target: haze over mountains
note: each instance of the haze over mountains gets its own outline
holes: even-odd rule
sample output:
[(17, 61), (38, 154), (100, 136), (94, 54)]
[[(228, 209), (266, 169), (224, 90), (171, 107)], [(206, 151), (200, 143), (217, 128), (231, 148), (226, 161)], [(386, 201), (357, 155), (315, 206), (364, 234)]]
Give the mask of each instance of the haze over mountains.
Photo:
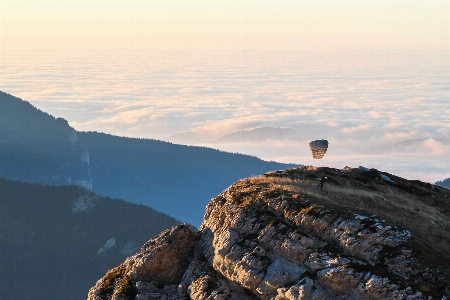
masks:
[[(317, 165), (309, 154), (308, 141), (326, 138), (331, 144), (325, 165), (339, 167), (364, 165), (411, 178), (432, 182), (450, 177), (450, 132), (448, 126), (450, 62), (448, 51), (387, 51), (383, 50), (339, 51), (317, 50), (300, 51), (252, 50), (171, 49), (116, 49), (111, 52), (84, 50), (35, 49), (20, 53), (2, 48), (2, 67), (0, 71), (0, 89), (30, 102), (51, 115), (64, 118), (79, 131), (95, 131), (124, 136), (165, 140), (170, 136), (187, 132), (195, 133), (196, 138), (189, 137), (183, 144), (207, 147), (252, 155), (268, 161)], [(230, 143), (206, 143), (197, 138), (207, 135), (210, 142), (230, 133), (269, 127), (294, 128), (298, 140), (288, 139), (274, 141)], [(410, 147), (406, 145), (388, 149), (383, 146), (421, 138), (427, 141)], [(383, 151), (370, 149), (382, 146)]]
[(450, 188), (450, 178), (447, 178), (447, 179), (439, 181), (436, 182), (437, 185), (440, 185), (445, 187)]
[(92, 189), (92, 181), (90, 176), (89, 155), (85, 147), (79, 142), (75, 130), (69, 126), (67, 121), (61, 118), (56, 118), (35, 108), (29, 103), (0, 91), (0, 177), (5, 177), (10, 179), (51, 184), (71, 184), (80, 185)]
[(25, 101), (2, 92), (0, 92), (0, 176), (11, 179), (49, 184), (75, 184), (87, 187), (100, 194), (148, 205), (153, 208), (168, 214), (180, 220), (198, 226), (203, 218), (205, 204), (218, 193), (237, 180), (242, 178), (272, 170), (289, 168), (295, 165), (267, 162), (251, 156), (224, 152), (203, 147), (182, 146), (155, 140), (119, 137), (97, 132), (78, 132), (69, 126), (66, 120), (54, 117), (41, 111)]
[(176, 134), (171, 136), (167, 138), (171, 142), (189, 145), (195, 143), (208, 142), (213, 143), (223, 143), (260, 142), (269, 140), (296, 139), (296, 134), (295, 130), (291, 128), (274, 127), (268, 126), (270, 127), (258, 127), (253, 129), (236, 131), (222, 136), (216, 139), (209, 141), (208, 137), (194, 132), (185, 132)]
[[(156, 140), (120, 137), (98, 132), (79, 132), (70, 127), (66, 120), (54, 117), (33, 107), (30, 103), (0, 91), (0, 176), (14, 180), (0, 179), (1, 201), (0, 221), (1, 266), (0, 275), (4, 284), (0, 286), (0, 293), (11, 298), (19, 294), (9, 294), (20, 289), (20, 298), (27, 299), (38, 291), (49, 290), (41, 299), (59, 299), (63, 291), (72, 291), (70, 297), (65, 295), (63, 299), (79, 299), (102, 273), (136, 251), (140, 244), (162, 230), (179, 222), (171, 217), (160, 214), (147, 207), (101, 197), (89, 191), (146, 205), (196, 226), (201, 222), (205, 206), (209, 200), (237, 180), (269, 171), (289, 168), (294, 165), (267, 162), (251, 156), (224, 152), (204, 147), (184, 146)], [(292, 138), (294, 132), (291, 128), (263, 127), (222, 136), (222, 140), (231, 143), (238, 140), (261, 141), (274, 138)], [(16, 180), (51, 184), (46, 186), (20, 182)], [(409, 147), (428, 140), (420, 140), (404, 144)], [(447, 179), (437, 183), (444, 186), (449, 184)], [(66, 186), (72, 183), (82, 187)], [(22, 275), (22, 281), (15, 280)], [(28, 286), (24, 288), (16, 284)], [(64, 185), (56, 187), (49, 185)]]
[[(27, 102), (0, 91), (0, 265), (0, 294), (7, 299), (83, 299), (88, 289), (106, 271), (128, 256), (138, 251), (141, 244), (164, 229), (180, 223), (174, 218), (158, 212), (154, 208), (197, 226), (201, 221), (206, 203), (216, 194), (238, 179), (289, 165), (263, 161), (255, 157), (229, 153), (202, 147), (188, 147), (155, 140), (119, 137), (97, 132), (77, 132), (63, 118), (56, 118), (38, 109)], [(97, 195), (90, 190), (106, 195), (148, 205), (153, 208)]]
[[(235, 131), (217, 138), (212, 138), (205, 134), (193, 132), (183, 132), (168, 137), (167, 141), (188, 145), (192, 145), (206, 143), (211, 145), (218, 144), (236, 144), (243, 143), (256, 144), (271, 141), (275, 141), (279, 142), (285, 140), (293, 142), (301, 141), (303, 132), (298, 132), (292, 128), (276, 127), (269, 126), (267, 127), (257, 127), (252, 129)], [(408, 139), (399, 141), (395, 141), (376, 146), (370, 145), (364, 148), (365, 153), (378, 154), (387, 154), (392, 152), (405, 153), (417, 152), (425, 148), (432, 148), (437, 145), (446, 146), (450, 145), (450, 140), (446, 138), (435, 139), (431, 138), (419, 138), (415, 139)], [(435, 152), (440, 150), (433, 150)]]
[(145, 206), (100, 196), (82, 187), (67, 185), (56, 186), (27, 183), (0, 178), (0, 298), (5, 299), (74, 300), (85, 299), (87, 291), (104, 272), (118, 264), (126, 257), (138, 251), (143, 242), (167, 228), (182, 223), (173, 218)]

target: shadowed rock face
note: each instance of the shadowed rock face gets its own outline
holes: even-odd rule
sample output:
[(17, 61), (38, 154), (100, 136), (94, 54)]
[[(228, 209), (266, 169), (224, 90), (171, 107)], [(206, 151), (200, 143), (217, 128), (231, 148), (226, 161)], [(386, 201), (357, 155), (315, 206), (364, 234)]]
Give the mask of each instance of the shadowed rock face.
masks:
[[(410, 247), (411, 231), (387, 223), (375, 215), (354, 214), (351, 210), (332, 210), (315, 202), (313, 194), (298, 193), (298, 189), (291, 188), (278, 189), (275, 185), (277, 178), (293, 179), (291, 185), (306, 184), (301, 188), (308, 189), (308, 183), (316, 183), (308, 175), (317, 175), (312, 169), (291, 169), (283, 172), (267, 173), (264, 177), (240, 180), (209, 202), (200, 231), (193, 232), (184, 224), (162, 233), (145, 244), (142, 251), (129, 258), (117, 268), (109, 271), (90, 291), (88, 299), (450, 299), (450, 284), (445, 274), (417, 256), (415, 250)], [(339, 184), (339, 178), (329, 180), (335, 185)], [(310, 184), (311, 189), (320, 189)], [(402, 184), (397, 176), (395, 180)], [(386, 182), (381, 185), (384, 190)]]

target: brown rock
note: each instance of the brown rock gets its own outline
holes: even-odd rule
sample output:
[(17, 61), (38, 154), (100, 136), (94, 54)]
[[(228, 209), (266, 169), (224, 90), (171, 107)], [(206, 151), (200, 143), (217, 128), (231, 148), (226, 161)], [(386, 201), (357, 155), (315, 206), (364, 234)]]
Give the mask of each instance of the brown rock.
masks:
[(196, 240), (196, 235), (187, 225), (179, 225), (163, 232), (157, 237), (144, 244), (141, 251), (127, 259), (123, 264), (128, 271), (128, 275), (135, 281), (157, 281), (159, 285), (178, 284), (180, 281), (190, 261), (189, 257), (192, 255), (192, 251)]
[(89, 292), (89, 300), (122, 299), (212, 300), (235, 299), (287, 300), (314, 299), (332, 300), (337, 299), (448, 299), (449, 282), (437, 270), (427, 267), (426, 262), (418, 260), (407, 242), (412, 235), (407, 230), (386, 224), (375, 217), (357, 215), (350, 212), (338, 213), (314, 203), (299, 192), (293, 193), (290, 188), (270, 180), (271, 176), (302, 180), (311, 169), (291, 169), (283, 172), (272, 172), (268, 180), (257, 178), (241, 180), (210, 201), (206, 208), (205, 217), (199, 232), (192, 232), (188, 226), (181, 225), (165, 231), (145, 244), (140, 252), (126, 259), (124, 263), (110, 271)]

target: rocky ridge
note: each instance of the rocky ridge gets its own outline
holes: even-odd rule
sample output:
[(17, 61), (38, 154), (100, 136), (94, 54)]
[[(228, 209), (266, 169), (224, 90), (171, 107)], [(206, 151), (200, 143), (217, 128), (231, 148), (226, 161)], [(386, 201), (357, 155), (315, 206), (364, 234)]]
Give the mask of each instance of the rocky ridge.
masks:
[[(435, 264), (447, 254), (438, 252), (441, 246), (448, 251), (448, 218), (446, 213), (450, 208), (447, 189), (415, 181), (408, 180), (367, 168), (337, 170), (326, 168), (304, 168), (268, 173), (261, 177), (245, 179), (234, 184), (212, 200), (207, 206), (203, 223), (199, 231), (194, 232), (186, 225), (177, 226), (165, 231), (145, 244), (140, 252), (126, 259), (124, 263), (108, 272), (89, 292), (88, 300), (111, 299), (271, 299), (280, 300), (303, 299), (450, 299), (450, 289), (448, 269), (444, 262), (439, 269)], [(388, 207), (398, 203), (385, 198), (393, 192), (402, 199), (410, 198), (420, 202), (421, 210), (430, 215), (429, 220), (439, 225), (444, 222), (438, 235), (445, 245), (436, 244), (434, 248), (421, 239), (421, 232), (415, 227), (407, 228), (388, 223), (393, 218), (366, 213), (358, 201), (345, 198), (359, 197), (377, 212), (381, 211), (376, 201)], [(328, 175), (328, 182), (322, 190), (316, 186), (316, 179), (322, 175)], [(429, 213), (427, 209), (436, 209), (436, 213)], [(346, 200), (354, 205), (349, 209)]]

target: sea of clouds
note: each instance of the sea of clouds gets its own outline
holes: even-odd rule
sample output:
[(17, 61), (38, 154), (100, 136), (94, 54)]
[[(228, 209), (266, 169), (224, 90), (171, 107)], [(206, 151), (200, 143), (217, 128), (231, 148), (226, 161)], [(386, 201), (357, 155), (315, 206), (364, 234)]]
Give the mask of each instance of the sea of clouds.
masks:
[[(52, 115), (65, 118), (76, 130), (105, 132), (117, 135), (156, 139), (192, 145), (200, 145), (228, 151), (254, 155), (266, 160), (333, 167), (360, 166), (372, 167), (411, 179), (419, 179), (432, 182), (450, 177), (450, 55), (448, 51), (352, 50), (345, 51), (289, 50), (183, 50), (164, 49), (77, 50), (36, 49), (19, 51), (0, 50), (0, 90), (22, 98)], [(216, 140), (234, 132), (268, 127), (281, 128), (290, 134), (264, 135), (264, 130), (254, 139)], [(330, 146), (325, 158), (319, 161), (312, 159), (307, 142), (316, 139), (328, 139)]]

